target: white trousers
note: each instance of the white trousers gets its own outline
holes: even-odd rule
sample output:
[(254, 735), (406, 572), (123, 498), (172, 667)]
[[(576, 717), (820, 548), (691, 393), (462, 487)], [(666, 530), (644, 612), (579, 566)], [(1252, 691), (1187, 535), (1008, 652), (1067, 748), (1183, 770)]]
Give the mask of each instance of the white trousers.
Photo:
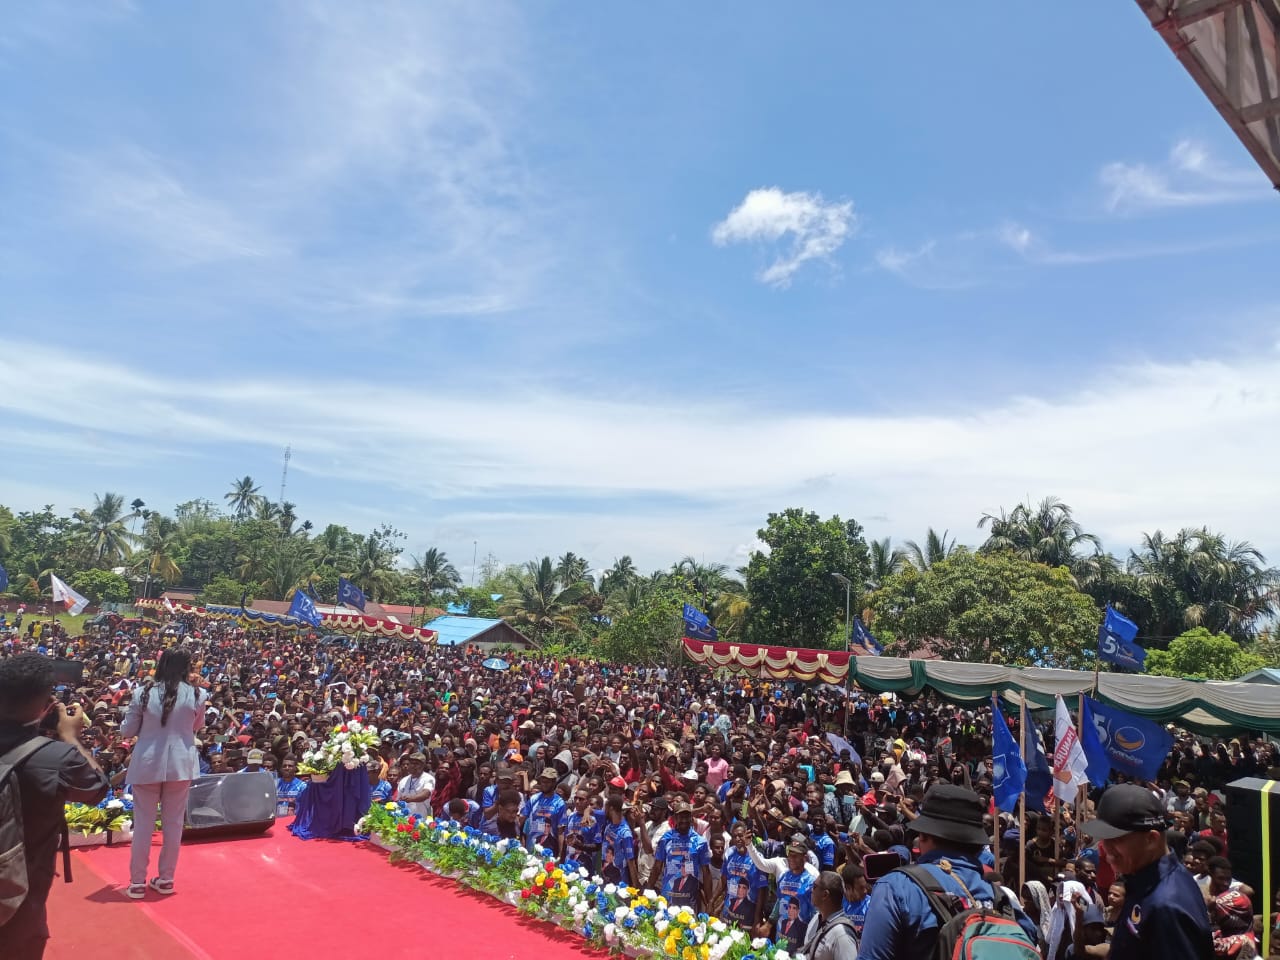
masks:
[(191, 780), (133, 784), (133, 832), (131, 845), (130, 884), (146, 884), (152, 841), (158, 808), (162, 827), (162, 844), (158, 866), (158, 879), (170, 882), (174, 880)]

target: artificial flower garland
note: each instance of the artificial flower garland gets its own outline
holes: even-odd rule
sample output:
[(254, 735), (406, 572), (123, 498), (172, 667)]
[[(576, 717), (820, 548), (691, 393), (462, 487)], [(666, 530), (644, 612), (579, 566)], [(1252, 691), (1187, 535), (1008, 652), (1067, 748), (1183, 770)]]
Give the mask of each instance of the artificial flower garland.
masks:
[(673, 957), (682, 960), (800, 960), (804, 957), (706, 914), (669, 904), (658, 892), (607, 883), (574, 861), (556, 861), (548, 850), (538, 857), (525, 851), (516, 840), (499, 839), (453, 821), (412, 816), (402, 803), (376, 804), (355, 828), (389, 851), (393, 860), (413, 860), (428, 869), (489, 893), (517, 907), (524, 914), (545, 919), (576, 931), (595, 945), (637, 956)]
[(370, 763), (373, 759), (371, 751), (380, 745), (378, 730), (373, 725), (364, 725), (355, 719), (334, 728), (324, 744), (314, 750), (306, 751), (298, 768), (300, 775), (330, 774), (340, 765), (350, 770)]

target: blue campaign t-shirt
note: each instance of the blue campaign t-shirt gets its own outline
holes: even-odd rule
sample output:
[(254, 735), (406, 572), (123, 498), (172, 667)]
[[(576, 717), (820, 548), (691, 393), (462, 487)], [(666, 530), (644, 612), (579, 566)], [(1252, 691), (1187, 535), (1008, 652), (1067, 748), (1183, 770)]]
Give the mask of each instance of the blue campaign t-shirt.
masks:
[(824, 868), (830, 868), (834, 866), (835, 854), (835, 844), (832, 838), (826, 834), (812, 836), (812, 841), (819, 860), (820, 866)]
[(540, 849), (547, 847), (555, 836), (562, 822), (566, 809), (565, 801), (556, 792), (549, 795), (539, 793), (525, 800), (521, 813), (525, 817), (524, 832), (526, 840)]
[(601, 841), (601, 830), (599, 822), (594, 811), (588, 810), (585, 815), (581, 815), (574, 811), (568, 813), (563, 820), (564, 832), (566, 839), (565, 857), (579, 862), (583, 860), (584, 852), (582, 847), (570, 847), (568, 838), (574, 834), (580, 835), (582, 845), (598, 845)]
[(695, 906), (701, 880), (702, 869), (710, 864), (710, 849), (706, 840), (691, 829), (683, 833), (671, 828), (659, 838), (654, 855), (656, 860), (664, 863), (662, 883), (662, 892), (669, 902), (679, 906)]
[(869, 892), (860, 900), (855, 902), (845, 899), (843, 905), (843, 911), (851, 920), (857, 935), (861, 938), (871, 900), (871, 893)]
[(628, 875), (626, 864), (635, 858), (634, 836), (630, 827), (624, 820), (616, 824), (606, 823), (601, 833), (601, 873), (611, 882), (616, 882)]
[(725, 856), (721, 871), (725, 881), (725, 901), (720, 915), (722, 919), (742, 925), (754, 922), (759, 892), (768, 887), (768, 876), (757, 868), (748, 854), (731, 849)]
[(814, 912), (812, 901), (812, 889), (815, 877), (808, 870), (795, 873), (788, 871), (778, 877), (778, 913), (775, 936), (775, 942), (784, 943), (789, 951), (794, 952), (803, 944), (809, 922)]

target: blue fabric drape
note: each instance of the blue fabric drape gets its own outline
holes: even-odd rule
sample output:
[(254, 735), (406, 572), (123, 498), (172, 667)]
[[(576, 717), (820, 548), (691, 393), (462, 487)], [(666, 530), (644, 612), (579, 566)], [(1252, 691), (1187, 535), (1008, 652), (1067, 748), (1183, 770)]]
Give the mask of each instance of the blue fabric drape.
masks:
[(296, 818), (289, 828), (294, 835), (302, 839), (328, 838), (333, 839), (353, 839), (355, 822), (367, 813), (371, 804), (372, 788), (367, 767), (361, 766), (351, 771), (340, 766), (323, 782), (312, 782), (298, 798)]

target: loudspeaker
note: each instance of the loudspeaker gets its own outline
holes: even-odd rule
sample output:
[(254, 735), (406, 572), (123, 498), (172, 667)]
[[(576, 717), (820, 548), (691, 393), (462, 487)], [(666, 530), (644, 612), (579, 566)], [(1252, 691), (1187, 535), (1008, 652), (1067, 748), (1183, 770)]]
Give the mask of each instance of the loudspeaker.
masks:
[(274, 776), (264, 770), (253, 773), (234, 773), (202, 776), (192, 783), (187, 803), (184, 836), (200, 838), (224, 835), (262, 833), (274, 824), (276, 812), (276, 792)]
[[(1273, 909), (1271, 905), (1260, 903), (1263, 894), (1262, 871), (1262, 856), (1264, 840), (1261, 830), (1262, 802), (1268, 802), (1270, 813), (1272, 855), (1271, 890), (1273, 894), (1280, 886), (1280, 820), (1280, 784), (1262, 779), (1249, 777), (1230, 782), (1225, 788), (1228, 843), (1228, 857), (1232, 864), (1234, 877), (1251, 886), (1256, 892), (1253, 905), (1254, 912), (1266, 915)], [(1263, 787), (1270, 783), (1272, 789), (1264, 794)]]

